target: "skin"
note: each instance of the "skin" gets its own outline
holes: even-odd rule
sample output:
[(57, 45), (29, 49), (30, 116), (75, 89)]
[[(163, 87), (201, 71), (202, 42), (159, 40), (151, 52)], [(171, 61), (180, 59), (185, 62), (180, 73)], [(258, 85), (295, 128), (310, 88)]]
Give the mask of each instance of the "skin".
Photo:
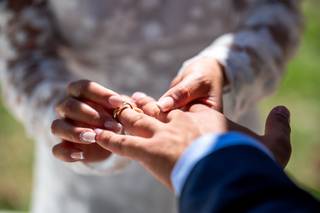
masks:
[(238, 131), (250, 135), (266, 146), (273, 154), (275, 158), (282, 167), (285, 167), (289, 159), (291, 151), (290, 138), (289, 111), (284, 107), (280, 106), (273, 109), (267, 118), (265, 135), (261, 136), (254, 133), (246, 128), (227, 119), (223, 114), (204, 105), (197, 104), (190, 107), (187, 112), (179, 110), (174, 110), (168, 113), (164, 117), (165, 121), (161, 121), (145, 114), (136, 112), (130, 109), (123, 110), (119, 120), (131, 135), (122, 135), (106, 130), (96, 129), (97, 136), (96, 139), (98, 144), (105, 149), (117, 154), (139, 162), (157, 179), (170, 189), (172, 189), (172, 185), (170, 179), (170, 175), (174, 166), (185, 150), (195, 139), (204, 134), (209, 133), (221, 134), (231, 131)]
[[(68, 87), (68, 97), (57, 106), (57, 112), (61, 117), (52, 123), (52, 133), (63, 141), (53, 148), (53, 154), (59, 159), (66, 162), (73, 162), (77, 161), (90, 162), (95, 162), (105, 160), (111, 155), (110, 151), (103, 149), (96, 143), (88, 144), (87, 142), (83, 142), (80, 138), (81, 133), (86, 132), (92, 132), (96, 134), (94, 129), (107, 129), (103, 124), (105, 120), (110, 120), (117, 124), (110, 116), (114, 108), (121, 105), (123, 100), (130, 101), (134, 101), (135, 105), (143, 110), (145, 114), (150, 115), (161, 121), (166, 123), (168, 118), (166, 113), (162, 112), (154, 99), (141, 92), (134, 93), (132, 98), (122, 97), (118, 94), (112, 91), (107, 89), (96, 83), (84, 80), (71, 83)], [(287, 156), (288, 150), (290, 150), (290, 146), (278, 146), (277, 141), (277, 137), (272, 138), (273, 134), (267, 134), (262, 138), (256, 135), (242, 126), (241, 131), (260, 139), (275, 153), (280, 153), (275, 156)], [(266, 133), (271, 131), (272, 123), (268, 118), (266, 125)], [(283, 157), (278, 159), (281, 164), (285, 165), (287, 158)], [(119, 132), (119, 128), (114, 129), (109, 128), (110, 131)], [(204, 122), (207, 118), (206, 114), (202, 114)], [(201, 124), (205, 123), (200, 119), (197, 123)], [(126, 127), (126, 131), (130, 133), (130, 128)], [(74, 158), (74, 154), (79, 158)], [(137, 132), (132, 133), (137, 135)]]
[(103, 149), (95, 143), (88, 143), (80, 136), (84, 133), (96, 133), (92, 130), (96, 128), (101, 128), (116, 132), (122, 131), (122, 126), (111, 117), (113, 109), (121, 105), (124, 100), (130, 101), (128, 97), (121, 96), (113, 91), (107, 89), (96, 83), (85, 80), (79, 80), (68, 85), (67, 92), (67, 97), (57, 105), (56, 110), (59, 118), (52, 123), (51, 129), (53, 134), (61, 139), (62, 142), (53, 148), (53, 153), (57, 158), (66, 162), (74, 162), (80, 160), (84, 162), (95, 162), (107, 159), (112, 154), (107, 150)]
[[(81, 139), (81, 135), (86, 132), (94, 133), (93, 129), (98, 128), (111, 130), (115, 132), (121, 131), (121, 125), (114, 120), (111, 116), (113, 109), (120, 106), (124, 100), (134, 103), (147, 114), (162, 120), (163, 112), (169, 111), (176, 108), (184, 108), (194, 101), (205, 104), (219, 111), (222, 111), (222, 88), (227, 82), (225, 77), (223, 68), (217, 61), (204, 57), (198, 58), (183, 66), (180, 73), (172, 82), (171, 87), (162, 97), (158, 102), (142, 93), (135, 93), (131, 99), (127, 97), (122, 97), (117, 93), (98, 84), (87, 80), (82, 80), (71, 83), (67, 89), (67, 98), (57, 105), (56, 110), (60, 118), (52, 123), (52, 133), (58, 137), (63, 141), (55, 147), (53, 151), (54, 155), (61, 160), (68, 162), (72, 162), (81, 160), (85, 162), (92, 162), (101, 161), (107, 159), (111, 153), (106, 151), (103, 152), (100, 147), (94, 144), (89, 144)], [(69, 156), (73, 153), (81, 154), (81, 159)], [(167, 104), (163, 105), (163, 99), (169, 99), (171, 104)], [(68, 148), (71, 149), (67, 151), (60, 152)], [(107, 120), (109, 125), (105, 126)], [(96, 149), (96, 154), (93, 150)], [(76, 152), (71, 150), (77, 150)]]
[(179, 73), (172, 82), (169, 90), (159, 99), (157, 104), (159, 105), (162, 111), (167, 112), (171, 110), (184, 107), (193, 102), (203, 103), (221, 112), (222, 112), (223, 106), (222, 98), (223, 94), (223, 87), (229, 83), (225, 75), (224, 68), (217, 61), (207, 57), (199, 57), (188, 62), (183, 65)]

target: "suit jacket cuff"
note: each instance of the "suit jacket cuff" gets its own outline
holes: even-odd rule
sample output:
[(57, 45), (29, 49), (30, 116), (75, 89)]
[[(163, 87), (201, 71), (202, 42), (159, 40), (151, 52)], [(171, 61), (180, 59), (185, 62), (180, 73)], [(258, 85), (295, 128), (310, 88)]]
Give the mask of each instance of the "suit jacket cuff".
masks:
[(221, 149), (226, 148), (231, 146), (244, 145), (254, 147), (258, 150), (265, 153), (274, 160), (274, 157), (270, 151), (262, 144), (253, 138), (238, 132), (230, 132), (225, 134), (208, 134), (201, 137), (195, 140), (186, 150), (177, 162), (171, 174), (171, 179), (176, 195), (179, 196), (185, 183), (188, 176), (191, 172), (194, 167), (200, 160), (204, 158), (208, 155), (213, 153)]

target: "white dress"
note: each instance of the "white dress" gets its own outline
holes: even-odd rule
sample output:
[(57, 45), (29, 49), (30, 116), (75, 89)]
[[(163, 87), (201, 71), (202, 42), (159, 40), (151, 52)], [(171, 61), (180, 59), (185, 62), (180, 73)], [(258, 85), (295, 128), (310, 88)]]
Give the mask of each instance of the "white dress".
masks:
[(95, 81), (118, 92), (131, 95), (133, 91), (143, 91), (157, 98), (165, 91), (183, 63), (191, 58), (204, 56), (219, 60), (225, 67), (227, 76), (230, 82), (230, 88), (226, 88), (225, 103), (225, 111), (231, 119), (244, 122), (250, 127), (257, 129), (254, 109), (257, 102), (274, 90), (283, 72), (285, 64), (294, 51), (299, 39), (301, 28), (301, 21), (297, 0), (105, 0), (27, 0), (23, 1), (0, 1), (0, 75), (2, 90), (8, 107), (23, 123), (36, 142), (36, 163), (32, 212), (37, 213), (90, 213), (107, 212), (154, 213), (173, 212), (175, 208), (175, 197), (135, 163), (125, 166), (123, 158), (115, 156), (104, 162), (93, 164), (65, 164), (55, 159), (51, 153), (51, 146), (58, 142), (50, 133), (50, 124), (55, 117), (54, 106), (65, 94), (65, 89), (68, 82), (83, 78)]

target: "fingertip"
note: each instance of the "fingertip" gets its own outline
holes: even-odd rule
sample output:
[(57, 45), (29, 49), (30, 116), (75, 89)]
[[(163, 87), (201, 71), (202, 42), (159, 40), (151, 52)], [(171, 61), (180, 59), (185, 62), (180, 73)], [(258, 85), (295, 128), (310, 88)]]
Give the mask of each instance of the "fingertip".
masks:
[(141, 92), (135, 92), (132, 96), (131, 98), (135, 101), (137, 101), (141, 99), (146, 97), (147, 95), (145, 93)]
[(167, 97), (160, 98), (156, 104), (158, 105), (161, 110), (161, 111), (166, 112), (172, 109), (173, 109), (174, 105), (174, 99), (171, 97), (167, 96)]
[(277, 135), (282, 135), (283, 133), (289, 136), (290, 136), (291, 129), (290, 124), (290, 111), (284, 106), (276, 106), (278, 107), (274, 107), (269, 114), (266, 121), (265, 130), (266, 134)]
[(271, 112), (272, 113), (274, 113), (281, 116), (289, 121), (290, 119), (290, 112), (287, 107), (283, 106), (276, 106), (278, 107), (274, 107)]
[(121, 107), (121, 105), (122, 105), (124, 101), (122, 97), (119, 95), (113, 95), (109, 97), (108, 102), (111, 106), (112, 107), (114, 108)]

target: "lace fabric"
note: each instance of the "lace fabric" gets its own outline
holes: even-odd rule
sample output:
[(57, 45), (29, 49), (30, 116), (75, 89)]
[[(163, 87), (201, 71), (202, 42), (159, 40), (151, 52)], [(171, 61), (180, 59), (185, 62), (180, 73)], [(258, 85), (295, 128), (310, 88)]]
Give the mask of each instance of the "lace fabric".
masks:
[(50, 123), (55, 117), (54, 108), (56, 104), (65, 94), (65, 88), (68, 82), (81, 78), (96, 80), (104, 85), (120, 92), (128, 94), (136, 90), (146, 91), (156, 96), (164, 92), (178, 69), (187, 59), (197, 57), (211, 57), (220, 61), (225, 67), (230, 83), (230, 100), (226, 111), (236, 119), (249, 107), (274, 90), (283, 73), (285, 65), (297, 46), (301, 32), (301, 17), (298, 9), (299, 1), (293, 0), (278, 1), (274, 0), (229, 0), (225, 1), (195, 0), (186, 1), (141, 0), (134, 3), (126, 0), (117, 1), (113, 0), (63, 0), (45, 1), (29, 0), (27, 1), (5, 1), (1, 3), (0, 22), (0, 64), (1, 84), (5, 99), (10, 109), (23, 123), (32, 137), (40, 138), (52, 145), (57, 141), (50, 135)]

